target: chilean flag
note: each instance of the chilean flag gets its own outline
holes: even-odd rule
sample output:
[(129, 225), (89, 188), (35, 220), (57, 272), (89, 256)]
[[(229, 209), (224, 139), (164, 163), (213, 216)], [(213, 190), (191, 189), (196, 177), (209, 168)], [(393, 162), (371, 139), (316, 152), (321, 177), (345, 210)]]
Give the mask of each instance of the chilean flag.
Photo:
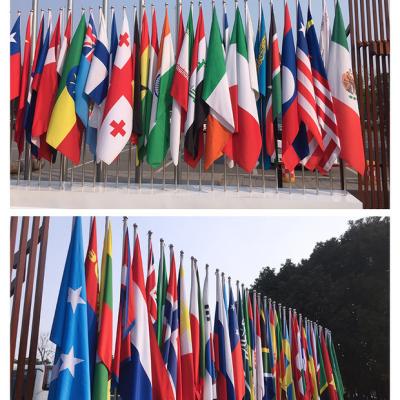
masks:
[(284, 32), (282, 48), (282, 137), (282, 158), (285, 168), (292, 171), (299, 161), (298, 156), (292, 145), (299, 131), (298, 104), (297, 77), (296, 56), (290, 16), (287, 0), (285, 0), (285, 11)]
[(21, 70), (21, 54), (20, 31), (20, 16), (19, 14), (10, 33), (10, 102), (18, 97), (20, 92)]
[(229, 341), (229, 332), (226, 311), (224, 307), (221, 283), (218, 270), (217, 269), (216, 278), (216, 289), (217, 295), (216, 302), (214, 328), (214, 339), (215, 362), (217, 378), (217, 398), (220, 400), (234, 400), (235, 396), (234, 375), (231, 348)]
[(229, 287), (229, 308), (228, 312), (230, 344), (231, 348), (233, 369), (234, 375), (234, 379), (236, 399), (240, 400), (244, 397), (245, 393), (245, 382), (244, 377), (245, 377), (243, 365), (242, 352), (239, 331), (237, 316), (236, 312), (235, 301), (233, 296), (233, 292), (231, 287)]

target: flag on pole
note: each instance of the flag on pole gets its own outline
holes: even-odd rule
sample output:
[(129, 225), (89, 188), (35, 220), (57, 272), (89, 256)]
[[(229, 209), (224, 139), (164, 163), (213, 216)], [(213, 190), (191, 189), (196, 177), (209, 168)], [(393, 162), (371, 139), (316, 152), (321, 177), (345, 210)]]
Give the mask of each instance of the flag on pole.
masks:
[(225, 100), (230, 98), (229, 86), (226, 69), (225, 58), (221, 35), (216, 10), (214, 6), (209, 44), (207, 55), (207, 61), (204, 73), (203, 93), (202, 94), (204, 100), (208, 105), (210, 110), (207, 120), (207, 127), (205, 151), (205, 167), (206, 171), (222, 154), (230, 136), (234, 131), (234, 121), (231, 102)]
[(24, 50), (24, 55), (21, 79), (20, 92), (19, 96), (18, 107), (16, 117), (16, 123), (15, 127), (14, 140), (17, 144), (20, 157), (24, 147), (24, 141), (25, 137), (24, 132), (24, 120), (25, 108), (27, 99), (29, 79), (30, 62), (31, 50), (31, 19), (34, 12), (30, 11), (26, 27)]
[(90, 236), (86, 255), (85, 264), (86, 291), (87, 297), (87, 311), (88, 333), (89, 357), (90, 376), (91, 382), (93, 385), (94, 371), (96, 360), (98, 317), (99, 286), (98, 279), (97, 233), (96, 221), (96, 217), (93, 217), (90, 229)]
[[(168, 285), (165, 303), (164, 314), (163, 318), (165, 322), (165, 328), (163, 334), (162, 352), (164, 361), (168, 374), (172, 389), (174, 394), (174, 398), (178, 398), (179, 387), (178, 386), (181, 380), (180, 373), (179, 346), (179, 340), (178, 295), (177, 290), (176, 267), (173, 249), (171, 249), (170, 272)], [(185, 385), (190, 384), (185, 381)]]
[(235, 399), (234, 373), (233, 366), (231, 348), (229, 338), (229, 331), (226, 311), (224, 305), (223, 301), (222, 288), (219, 273), (217, 269), (216, 276), (216, 301), (214, 325), (214, 341), (215, 361), (217, 380), (217, 398), (222, 400)]
[(265, 392), (264, 377), (263, 347), (262, 343), (261, 330), (260, 304), (257, 303), (256, 294), (257, 293), (253, 292), (255, 308), (255, 339), (256, 337), (255, 346), (255, 357), (256, 379), (256, 398), (259, 400), (263, 400)]
[(309, 328), (308, 321), (305, 330), (304, 327), (302, 332), (303, 338), (303, 342), (306, 343), (302, 345), (307, 349), (307, 362), (308, 370), (310, 377), (311, 396), (312, 400), (318, 400), (319, 398), (318, 385), (316, 371), (316, 366), (314, 362), (313, 353), (310, 339)]
[[(107, 399), (110, 388), (110, 382), (112, 363), (112, 320), (113, 306), (112, 283), (112, 235), (110, 222), (108, 221), (104, 238), (102, 258), (99, 305), (99, 321), (97, 347), (96, 363), (94, 372), (93, 393), (94, 398), (99, 399)], [(68, 66), (68, 57), (65, 64)], [(73, 42), (70, 47), (73, 48)]]
[(279, 400), (283, 398), (284, 381), (286, 368), (285, 365), (284, 353), (284, 349), (282, 343), (282, 337), (281, 322), (276, 311), (275, 303), (273, 309), (274, 315), (274, 319), (276, 343), (276, 352), (277, 356), (276, 371), (276, 396), (277, 400)]
[(270, 325), (270, 314), (271, 310), (269, 310), (265, 302), (260, 314), (261, 320), (261, 332), (262, 336), (263, 356), (264, 378), (265, 396), (267, 400), (271, 399), (271, 400), (275, 399), (276, 387), (275, 381), (276, 377), (275, 370), (274, 355), (273, 338)]
[[(329, 59), (329, 52), (331, 36), (330, 22), (328, 10), (326, 0), (322, 0), (322, 16), (321, 21), (320, 36), (319, 45), (321, 52), (320, 52), (324, 67), (327, 68)], [(309, 6), (310, 8), (310, 3)]]
[[(135, 318), (132, 330), (130, 334), (131, 342), (132, 360), (131, 367), (127, 372), (127, 382), (129, 389), (129, 394), (127, 398), (135, 400), (152, 400), (152, 361), (150, 339), (150, 331), (149, 318), (146, 301), (146, 297), (140, 244), (138, 235), (135, 239), (135, 244), (132, 263), (133, 287), (134, 309)], [(159, 351), (155, 347), (152, 351)]]
[(181, 357), (182, 383), (182, 399), (195, 399), (195, 387), (193, 353), (189, 308), (190, 307), (186, 298), (185, 281), (185, 276), (183, 264), (183, 256), (181, 260), (179, 272), (178, 290), (179, 308), (179, 331), (180, 335)]
[(124, 397), (128, 397), (130, 393), (132, 361), (131, 340), (130, 334), (135, 322), (134, 293), (133, 284), (133, 273), (131, 263), (130, 250), (129, 231), (126, 225), (123, 235), (122, 265), (121, 274), (120, 297), (115, 348), (112, 369), (113, 386), (118, 389), (118, 393)]
[[(300, 318), (300, 327), (299, 327), (301, 339), (301, 351), (303, 363), (305, 386), (305, 399), (312, 400), (315, 392), (317, 395), (316, 388), (318, 387), (314, 387), (312, 375), (310, 368), (309, 370), (308, 357), (308, 351), (306, 335), (305, 330), (303, 323)], [(307, 320), (304, 320), (304, 326), (307, 322)]]
[(116, 55), (112, 71), (109, 89), (105, 105), (102, 123), (98, 135), (96, 153), (96, 157), (98, 161), (104, 161), (107, 165), (111, 164), (120, 153), (130, 138), (132, 130), (133, 114), (133, 90), (132, 86), (133, 72), (131, 46), (131, 40), (127, 15), (125, 9), (123, 13), (123, 18)]
[(293, 386), (292, 364), (291, 355), (291, 351), (289, 335), (287, 322), (286, 320), (286, 316), (284, 316), (283, 327), (282, 349), (283, 351), (283, 363), (284, 369), (283, 367), (282, 384), (282, 388), (286, 395), (287, 400), (296, 400), (295, 394), (295, 390)]
[(151, 238), (149, 238), (148, 266), (147, 270), (146, 289), (146, 300), (150, 319), (156, 333), (157, 321), (157, 307), (156, 294), (157, 290), (156, 285), (156, 276), (154, 262), (154, 257), (152, 243)]
[(153, 168), (158, 168), (163, 162), (167, 152), (169, 143), (170, 115), (170, 111), (172, 100), (170, 93), (174, 70), (175, 58), (172, 37), (169, 24), (167, 7), (166, 9), (162, 36), (161, 39), (160, 52), (158, 60), (156, 77), (154, 83), (154, 94), (152, 100), (152, 108), (150, 124), (150, 129), (147, 146), (147, 162)]
[(168, 282), (164, 250), (164, 245), (162, 242), (162, 245), (160, 257), (158, 270), (157, 293), (156, 300), (157, 298), (157, 337), (158, 343), (161, 349), (162, 341), (162, 337), (164, 321), (163, 320), (165, 303), (167, 286)]
[(257, 66), (256, 62), (255, 53), (254, 48), (255, 50), (254, 37), (254, 32), (251, 15), (248, 5), (248, 1), (245, 1), (245, 34), (248, 53), (248, 60), (250, 79), (250, 84), (255, 96), (256, 100), (258, 99), (259, 95), (259, 87)]
[(231, 96), (231, 100), (235, 124), (235, 132), (229, 139), (226, 153), (228, 157), (234, 161), (249, 174), (256, 165), (261, 149), (261, 136), (255, 96), (251, 86), (249, 60), (249, 51), (253, 51), (253, 49), (248, 50), (247, 47), (244, 29), (239, 9), (237, 7), (234, 26), (232, 32), (227, 58), (227, 73)]
[(21, 53), (20, 30), (20, 14), (18, 14), (17, 18), (10, 33), (10, 102), (18, 97), (20, 93), (21, 75)]
[(300, 332), (297, 319), (297, 315), (294, 313), (292, 316), (292, 329), (291, 352), (291, 357), (294, 363), (293, 367), (294, 383), (294, 387), (296, 395), (296, 400), (302, 400), (306, 399), (306, 389), (305, 372), (306, 360), (303, 358)]
[(248, 334), (249, 354), (251, 355), (250, 362), (251, 390), (252, 394), (252, 398), (257, 398), (256, 384), (257, 380), (256, 357), (256, 329), (254, 317), (252, 304), (250, 296), (250, 293), (247, 289), (245, 298), (247, 303), (248, 329)]
[(72, 33), (72, 10), (69, 9), (68, 12), (67, 24), (65, 30), (63, 38), (61, 43), (61, 47), (58, 55), (57, 64), (57, 72), (60, 77), (60, 79), (63, 73), (64, 64), (67, 56), (68, 49), (71, 43)]
[(352, 70), (351, 58), (348, 46), (345, 28), (341, 10), (340, 3), (336, 1), (336, 8), (335, 17), (329, 53), (328, 79), (331, 86), (334, 108), (336, 115), (341, 148), (340, 157), (359, 173), (363, 176), (365, 169), (365, 161), (363, 139), (361, 128), (357, 98), (356, 87)]
[(88, 127), (89, 117), (89, 97), (85, 92), (85, 88), (91, 64), (93, 57), (97, 39), (97, 34), (93, 18), (93, 13), (91, 11), (82, 50), (76, 83), (75, 95), (76, 111), (78, 116), (85, 127)]
[(115, 9), (113, 8), (111, 9), (112, 13), (111, 33), (110, 42), (110, 69), (112, 69), (113, 65), (114, 65), (119, 42), (117, 28), (115, 14)]
[(63, 154), (75, 164), (79, 164), (80, 158), (82, 131), (82, 126), (80, 121), (77, 117), (75, 107), (75, 94), (77, 74), (85, 33), (86, 24), (84, 15), (82, 15), (80, 22), (72, 40), (65, 62), (61, 79), (58, 89), (56, 101), (51, 116), (46, 139), (48, 144)]
[(81, 217), (74, 217), (71, 238), (57, 301), (50, 339), (56, 346), (54, 361), (51, 374), (48, 398), (52, 400), (76, 398), (87, 400), (91, 399), (89, 355), (87, 311), (87, 305), (84, 262)]
[(327, 381), (328, 385), (329, 396), (330, 400), (338, 400), (337, 390), (336, 387), (335, 383), (334, 376), (332, 369), (331, 361), (329, 355), (326, 343), (324, 332), (325, 331), (321, 330), (320, 335), (320, 339), (322, 351), (322, 357), (323, 357), (326, 374)]
[(208, 290), (208, 264), (206, 267), (206, 274), (204, 282), (203, 291), (203, 301), (204, 323), (204, 355), (205, 373), (203, 391), (203, 400), (212, 400), (216, 399), (216, 388), (215, 383), (216, 379), (215, 370), (215, 363), (213, 343), (212, 332), (212, 326), (210, 308)]
[(85, 139), (92, 154), (96, 155), (97, 137), (97, 133), (100, 128), (105, 102), (107, 96), (109, 83), (109, 66), (110, 54), (106, 26), (103, 14), (104, 13), (100, 12), (100, 20), (99, 35), (97, 39), (85, 87), (85, 92), (93, 103), (93, 108), (89, 116), (88, 126)]
[(132, 54), (133, 62), (133, 125), (132, 127), (133, 135), (131, 139), (132, 143), (138, 143), (138, 137), (142, 136), (143, 131), (142, 128), (142, 120), (141, 97), (141, 67), (140, 63), (141, 59), (141, 48), (139, 28), (139, 19), (136, 9), (135, 14), (134, 35), (133, 50)]
[(227, 5), (226, 1), (223, 1), (223, 42), (225, 53), (227, 56), (229, 47), (230, 39), (229, 25), (227, 13)]
[(298, 156), (292, 145), (299, 131), (300, 123), (298, 116), (298, 101), (297, 84), (296, 59), (289, 8), (286, 0), (285, 1), (284, 32), (282, 50), (282, 158), (285, 168), (292, 171), (297, 164), (299, 160)]
[[(178, 57), (175, 70), (174, 76), (171, 87), (172, 107), (170, 133), (170, 151), (172, 160), (175, 166), (178, 165), (180, 146), (180, 140), (182, 132), (182, 123), (185, 119), (188, 106), (189, 92), (189, 69), (190, 61), (189, 56), (190, 50), (190, 38), (189, 23), (184, 35), (183, 40)], [(180, 12), (180, 19), (181, 23), (179, 25), (180, 30), (183, 23), (182, 13), (182, 9)], [(189, 18), (191, 18), (192, 8), (191, 6)]]
[(327, 344), (329, 352), (330, 359), (332, 364), (332, 368), (335, 382), (335, 386), (337, 391), (337, 395), (339, 400), (343, 400), (344, 398), (344, 388), (339, 367), (333, 342), (331, 336), (330, 331), (327, 340)]
[(328, 376), (327, 376), (323, 354), (321, 346), (321, 341), (317, 332), (318, 328), (317, 326), (314, 332), (315, 337), (314, 339), (316, 343), (317, 359), (317, 372), (319, 388), (320, 400), (334, 400), (334, 396), (331, 399), (330, 394)]
[(229, 284), (229, 304), (228, 317), (229, 331), (230, 345), (232, 357), (234, 380), (235, 393), (236, 399), (243, 399), (245, 392), (245, 376), (243, 364), (240, 335), (238, 323), (237, 315), (233, 293), (231, 286)]
[(204, 27), (203, 11), (200, 4), (199, 10), (199, 14), (194, 42), (191, 54), (191, 59), (189, 83), (189, 94), (187, 114), (185, 124), (184, 160), (193, 168), (196, 167), (204, 152), (204, 138), (203, 129), (205, 120), (208, 114), (208, 105), (202, 98), (204, 78), (204, 74), (206, 62), (206, 41)]
[(340, 142), (338, 134), (336, 116), (334, 110), (330, 86), (327, 76), (323, 61), (321, 56), (314, 24), (311, 14), (311, 10), (309, 5), (308, 12), (308, 16), (306, 36), (309, 50), (313, 78), (313, 82), (317, 103), (317, 110), (318, 120), (321, 128), (323, 140), (323, 150), (314, 144), (314, 140), (310, 142), (310, 158), (307, 162), (310, 169), (318, 168), (323, 173), (329, 172), (335, 162), (336, 162), (340, 152)]

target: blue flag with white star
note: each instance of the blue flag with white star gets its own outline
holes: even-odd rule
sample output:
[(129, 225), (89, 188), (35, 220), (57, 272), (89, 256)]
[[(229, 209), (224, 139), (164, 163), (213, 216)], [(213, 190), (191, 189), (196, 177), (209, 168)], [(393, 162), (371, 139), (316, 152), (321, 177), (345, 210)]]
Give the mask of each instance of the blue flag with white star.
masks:
[(73, 226), (71, 238), (58, 298), (50, 338), (56, 345), (56, 352), (52, 372), (48, 399), (56, 399), (60, 400), (75, 399), (89, 400), (91, 397), (89, 363), (89, 357), (87, 311), (87, 305), (84, 260), (82, 237), (82, 225), (80, 217), (76, 217)]

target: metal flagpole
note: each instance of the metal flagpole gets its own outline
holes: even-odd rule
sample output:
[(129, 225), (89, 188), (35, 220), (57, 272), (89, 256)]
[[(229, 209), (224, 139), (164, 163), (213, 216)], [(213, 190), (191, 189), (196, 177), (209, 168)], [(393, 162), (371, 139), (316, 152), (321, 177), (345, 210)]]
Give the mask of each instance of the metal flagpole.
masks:
[(150, 260), (150, 255), (151, 241), (152, 231), (149, 230), (148, 233), (148, 260)]

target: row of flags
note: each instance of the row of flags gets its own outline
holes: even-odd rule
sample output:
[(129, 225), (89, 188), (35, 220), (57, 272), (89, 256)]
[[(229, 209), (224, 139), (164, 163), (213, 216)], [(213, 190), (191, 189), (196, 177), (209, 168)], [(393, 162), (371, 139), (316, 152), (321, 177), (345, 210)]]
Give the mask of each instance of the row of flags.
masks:
[[(298, 314), (295, 310), (282, 308), (266, 297), (237, 284), (236, 288), (216, 271), (216, 298), (214, 319), (211, 313), (208, 265), (202, 287), (200, 281), (197, 260), (192, 257), (190, 268), (190, 292), (185, 289), (185, 269), (182, 251), (177, 261), (172, 244), (168, 257), (161, 242), (157, 275), (151, 237), (149, 233), (147, 266), (143, 264), (139, 235), (135, 225), (132, 246), (126, 221), (124, 222), (119, 307), (114, 309), (112, 289), (113, 276), (111, 223), (107, 217), (100, 272), (98, 266), (96, 217), (92, 218), (86, 255), (84, 259), (81, 217), (75, 217), (50, 337), (57, 347), (50, 380), (49, 399), (108, 399), (111, 393), (117, 393), (124, 399), (282, 400), (344, 400), (344, 389), (331, 332)], [(113, 315), (116, 311), (118, 318), (116, 336), (113, 341)]]
[(272, 2), (270, 8), (270, 24), (268, 38), (262, 9), (259, 17), (257, 33), (253, 29), (250, 11), (246, 1), (244, 21), (237, 6), (233, 27), (229, 27), (225, 4), (222, 32), (214, 6), (208, 45), (206, 40), (202, 7), (200, 3), (196, 30), (194, 26), (192, 7), (185, 28), (180, 8), (176, 48), (172, 37), (166, 8), (160, 43), (158, 38), (155, 8), (152, 12), (151, 36), (145, 8), (140, 17), (135, 10), (133, 38), (130, 33), (129, 20), (124, 8), (121, 27), (118, 34), (114, 13), (112, 19), (110, 41), (107, 35), (107, 27), (101, 11), (97, 30), (91, 13), (88, 22), (83, 14), (73, 36), (70, 13), (63, 38), (60, 31), (60, 15), (53, 31), (50, 11), (46, 30), (42, 13), (38, 37), (30, 71), (31, 14), (28, 20), (25, 41), (25, 54), (21, 72), (20, 15), (10, 34), (11, 70), (11, 100), (18, 99), (15, 140), (21, 153), (25, 136), (31, 145), (33, 156), (53, 161), (58, 151), (76, 164), (80, 162), (83, 137), (95, 159), (110, 164), (117, 158), (127, 143), (135, 144), (140, 162), (145, 160), (153, 168), (161, 167), (168, 153), (176, 166), (183, 147), (184, 162), (195, 168), (202, 158), (206, 170), (223, 155), (230, 166), (235, 164), (249, 172), (261, 164), (266, 169), (277, 160), (278, 140), (278, 123), (282, 122), (282, 160), (285, 168), (291, 171), (300, 163), (309, 169), (327, 174), (340, 157), (360, 174), (364, 174), (365, 158), (355, 85), (346, 33), (339, 1), (336, 2), (333, 29), (330, 36), (328, 13), (324, 2), (320, 44), (317, 37), (309, 3), (306, 21), (298, 2), (295, 44), (288, 4), (285, 0), (284, 26), (282, 50), (280, 54)]

